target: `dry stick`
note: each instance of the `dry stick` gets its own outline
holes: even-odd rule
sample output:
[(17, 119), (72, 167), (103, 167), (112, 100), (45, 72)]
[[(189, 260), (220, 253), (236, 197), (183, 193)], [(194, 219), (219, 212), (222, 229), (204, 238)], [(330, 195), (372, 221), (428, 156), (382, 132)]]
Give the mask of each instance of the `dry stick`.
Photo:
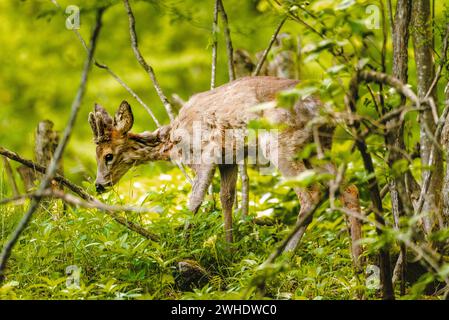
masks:
[(2, 160), (5, 168), (6, 174), (10, 182), (13, 193), (14, 197), (15, 196), (19, 195), (19, 192), (18, 187), (16, 181), (14, 177), (14, 174), (10, 164), (7, 158), (6, 157), (2, 157)]
[[(375, 220), (381, 225), (385, 226), (384, 214), (381, 197), (372, 158), (367, 149), (367, 146), (365, 140), (360, 138), (360, 122), (356, 120), (350, 123), (356, 140), (356, 144), (361, 154), (365, 168), (370, 176), (368, 183), (368, 187), (374, 208)], [(382, 286), (383, 299), (394, 300), (394, 291), (392, 283), (390, 264), (390, 254), (388, 248), (382, 247), (379, 254), (380, 266), (380, 274)], [(355, 77), (353, 77), (350, 83), (350, 89), (348, 93), (345, 97), (345, 102), (350, 112), (356, 114), (356, 103), (358, 99), (359, 84), (361, 79), (358, 71)], [(383, 233), (382, 229), (376, 228), (376, 231), (380, 237)]]
[(253, 76), (258, 76), (261, 70), (270, 50), (271, 50), (272, 46), (276, 40), (277, 37), (282, 27), (288, 18), (288, 16), (285, 16), (278, 25), (274, 33), (271, 38), (268, 46), (263, 53), (262, 57), (259, 60), (256, 67), (255, 71), (253, 72)]
[(65, 129), (61, 140), (55, 152), (54, 156), (40, 185), (37, 192), (38, 196), (32, 199), (28, 210), (22, 218), (12, 235), (5, 245), (0, 257), (0, 281), (4, 280), (4, 274), (7, 262), (13, 248), (22, 233), (28, 224), (39, 205), (41, 198), (40, 194), (47, 188), (57, 172), (58, 165), (71, 134), (74, 125), (77, 117), (86, 88), (88, 74), (92, 61), (97, 39), (102, 26), (101, 19), (104, 9), (99, 9), (97, 12), (96, 23), (91, 37), (90, 50), (84, 65), (80, 85), (75, 98), (72, 103), (71, 112), (68, 123)]
[(140, 51), (138, 47), (138, 40), (135, 27), (135, 18), (128, 0), (123, 0), (124, 5), (127, 12), (129, 23), (129, 29), (131, 41), (131, 45), (136, 58), (139, 63), (148, 74), (159, 97), (164, 106), (169, 117), (171, 122), (175, 119), (171, 104), (170, 103), (160, 87), (153, 69), (145, 60)]
[(383, 73), (370, 70), (365, 71), (359, 71), (358, 75), (359, 79), (363, 81), (368, 82), (382, 83), (392, 87), (400, 94), (404, 96), (413, 102), (416, 108), (420, 108), (421, 102), (418, 97), (409, 86), (398, 79), (392, 76)]
[[(84, 200), (90, 203), (94, 204), (98, 206), (108, 206), (95, 198), (86, 192), (79, 186), (69, 181), (69, 180), (58, 174), (56, 174), (53, 179), (73, 192), (79, 196)], [(47, 168), (28, 160), (21, 157), (17, 154), (4, 148), (0, 147), (0, 154), (10, 159), (20, 163), (38, 172), (45, 174)], [(105, 213), (111, 216), (115, 221), (133, 231), (139, 234), (148, 239), (153, 239), (155, 236), (137, 224), (126, 220), (125, 218), (116, 215), (109, 211), (105, 211)], [(10, 198), (7, 202), (21, 200), (23, 196), (18, 196), (18, 198)], [(0, 201), (0, 204), (3, 204), (3, 201)]]
[(213, 44), (212, 45), (212, 59), (211, 72), (211, 76), (210, 89), (215, 89), (216, 75), (217, 56), (218, 44), (217, 34), (218, 28), (218, 21), (219, 1), (221, 0), (216, 0), (215, 2), (214, 9), (214, 13), (212, 29)]
[(222, 0), (217, 0), (218, 2), (218, 8), (223, 21), (224, 31), (226, 43), (227, 52), (228, 60), (228, 68), (230, 82), (231, 81), (235, 80), (235, 71), (233, 57), (233, 48), (230, 31), (229, 26), (228, 19)]

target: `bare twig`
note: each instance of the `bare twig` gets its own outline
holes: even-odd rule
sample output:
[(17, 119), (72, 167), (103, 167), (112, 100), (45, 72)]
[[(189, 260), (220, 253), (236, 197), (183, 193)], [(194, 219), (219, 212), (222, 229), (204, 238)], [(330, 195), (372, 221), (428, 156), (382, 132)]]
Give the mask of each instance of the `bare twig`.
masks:
[[(102, 26), (101, 20), (104, 9), (99, 9), (97, 12), (96, 23), (91, 37), (90, 48), (86, 61), (85, 61), (80, 84), (76, 95), (72, 103), (71, 112), (68, 123), (64, 131), (61, 139), (55, 152), (54, 156), (38, 189), (38, 194), (42, 193), (49, 185), (56, 173), (59, 161), (61, 158), (69, 139), (79, 111), (86, 88), (88, 73), (91, 66), (96, 44), (96, 42)], [(41, 197), (33, 198), (27, 211), (24, 215), (10, 238), (6, 243), (0, 257), (0, 281), (3, 281), (5, 268), (10, 255), (13, 248), (22, 233), (28, 224), (39, 205)]]
[(139, 49), (138, 44), (138, 40), (135, 27), (135, 18), (128, 0), (123, 0), (124, 5), (127, 12), (129, 23), (129, 29), (131, 41), (131, 45), (136, 58), (139, 63), (148, 74), (159, 97), (164, 106), (169, 117), (171, 122), (175, 118), (172, 107), (169, 101), (163, 92), (158, 82), (155, 74), (153, 69), (146, 61), (142, 55)]
[(278, 25), (268, 45), (268, 46), (263, 53), (262, 57), (259, 60), (255, 69), (253, 73), (253, 76), (258, 76), (261, 70), (270, 50), (276, 39), (282, 27), (286, 21), (288, 17), (289, 16), (285, 16)]
[[(229, 27), (229, 23), (228, 19), (222, 0), (216, 0), (216, 8), (220, 13), (222, 19), (224, 30), (226, 45), (228, 60), (228, 67), (229, 81), (235, 80), (235, 71), (233, 53), (233, 46)], [(247, 170), (247, 166), (246, 162), (243, 164), (239, 165), (239, 173), (241, 177), (242, 187), (242, 216), (244, 217), (248, 214), (249, 200), (249, 178)], [(215, 16), (216, 12), (214, 10), (214, 24), (215, 22)], [(216, 63), (216, 57), (213, 61), (213, 63)], [(213, 79), (213, 83), (215, 86), (215, 79)], [(213, 70), (216, 67), (212, 66)], [(217, 46), (215, 44), (215, 51)], [(215, 76), (215, 74), (212, 75)]]
[(400, 94), (404, 96), (413, 102), (416, 108), (418, 108), (422, 105), (418, 97), (409, 86), (396, 78), (392, 76), (383, 73), (370, 70), (365, 71), (359, 71), (358, 76), (360, 80), (367, 82), (383, 83), (394, 88)]
[(214, 90), (216, 83), (216, 71), (217, 59), (218, 41), (217, 37), (218, 27), (218, 21), (219, 1), (221, 0), (215, 0), (214, 11), (212, 30), (213, 43), (212, 46), (212, 55), (211, 76), (211, 81), (210, 88)]
[(244, 159), (244, 163), (243, 164), (239, 166), (240, 175), (241, 177), (242, 189), (241, 210), (241, 214), (243, 218), (247, 216), (249, 211), (249, 176), (247, 170), (247, 159)]
[(222, 0), (217, 0), (218, 4), (218, 8), (223, 21), (224, 31), (225, 36), (226, 44), (228, 59), (228, 64), (229, 80), (231, 81), (235, 80), (235, 72), (233, 54), (233, 48), (230, 31), (229, 26), (228, 19)]

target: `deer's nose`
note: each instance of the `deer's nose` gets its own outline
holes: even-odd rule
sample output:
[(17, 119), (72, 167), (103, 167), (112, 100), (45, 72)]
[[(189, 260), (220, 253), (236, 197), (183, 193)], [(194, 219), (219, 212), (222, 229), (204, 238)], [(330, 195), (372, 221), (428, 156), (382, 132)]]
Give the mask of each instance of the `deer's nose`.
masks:
[(99, 183), (95, 184), (96, 189), (97, 193), (102, 193), (106, 190), (104, 186), (101, 184), (97, 184)]

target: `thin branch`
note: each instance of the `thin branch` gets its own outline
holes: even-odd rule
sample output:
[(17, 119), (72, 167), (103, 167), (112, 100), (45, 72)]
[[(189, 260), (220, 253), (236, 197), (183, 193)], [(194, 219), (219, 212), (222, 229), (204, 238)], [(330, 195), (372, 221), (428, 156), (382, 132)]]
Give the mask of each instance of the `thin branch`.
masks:
[(370, 70), (365, 71), (360, 71), (358, 74), (359, 80), (366, 81), (364, 82), (369, 82), (382, 83), (392, 87), (400, 94), (404, 96), (413, 102), (416, 108), (419, 108), (421, 105), (420, 99), (418, 97), (410, 87), (396, 78), (387, 74)]
[(219, 1), (221, 0), (215, 0), (214, 11), (212, 30), (213, 43), (212, 46), (212, 56), (211, 75), (211, 79), (210, 88), (214, 90), (216, 83), (216, 71), (217, 59), (218, 41), (217, 37), (218, 27), (218, 21)]
[(223, 21), (224, 31), (226, 43), (227, 52), (228, 60), (228, 66), (229, 80), (231, 81), (235, 80), (235, 72), (233, 54), (233, 48), (230, 31), (229, 26), (228, 19), (222, 0), (217, 0), (218, 2), (219, 8), (218, 8)]
[[(37, 192), (41, 193), (47, 188), (54, 177), (58, 168), (58, 164), (62, 156), (69, 139), (77, 117), (85, 91), (89, 72), (92, 62), (98, 36), (100, 32), (102, 24), (101, 20), (104, 9), (99, 9), (97, 12), (96, 23), (91, 38), (89, 52), (85, 61), (80, 84), (76, 95), (72, 103), (71, 112), (68, 123), (64, 131), (53, 158), (50, 163), (46, 173), (42, 180)], [(5, 245), (0, 257), (0, 282), (3, 281), (5, 269), (12, 250), (22, 233), (28, 224), (39, 205), (41, 197), (37, 197), (32, 199), (28, 210), (22, 218), (12, 235)]]
[(138, 40), (135, 27), (135, 18), (128, 0), (123, 0), (124, 5), (127, 12), (129, 23), (129, 29), (131, 41), (131, 45), (136, 58), (139, 63), (148, 74), (159, 97), (164, 106), (169, 117), (172, 122), (175, 118), (172, 106), (160, 87), (153, 69), (145, 60), (140, 51), (138, 45)]
[(253, 73), (253, 76), (258, 76), (261, 70), (270, 50), (271, 50), (272, 46), (276, 40), (277, 37), (282, 27), (288, 18), (288, 16), (285, 16), (278, 25), (268, 45), (268, 46), (263, 53), (262, 57), (259, 60), (257, 64), (256, 68)]

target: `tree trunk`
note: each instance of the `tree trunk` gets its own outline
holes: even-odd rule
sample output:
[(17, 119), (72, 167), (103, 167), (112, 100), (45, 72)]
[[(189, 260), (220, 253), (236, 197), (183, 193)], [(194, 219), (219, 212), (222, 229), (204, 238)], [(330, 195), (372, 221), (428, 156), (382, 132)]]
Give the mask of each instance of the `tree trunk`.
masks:
[[(59, 136), (57, 132), (53, 130), (54, 123), (49, 120), (44, 120), (39, 122), (36, 130), (35, 143), (35, 154), (36, 162), (44, 167), (48, 167), (52, 159), (57, 146), (59, 140)], [(52, 181), (51, 185), (52, 189), (62, 190), (60, 185), (56, 181)], [(62, 160), (58, 165), (57, 173), (62, 174)]]
[[(59, 138), (58, 134), (53, 129), (53, 123), (48, 120), (39, 121), (36, 131), (35, 138), (35, 146), (34, 151), (36, 163), (44, 167), (48, 167), (58, 144)], [(36, 172), (32, 169), (26, 166), (20, 166), (17, 170), (23, 182), (25, 191), (30, 192), (35, 186), (37, 181), (41, 179), (44, 175)], [(62, 191), (63, 187), (53, 180), (50, 187), (54, 190), (58, 190)], [(63, 175), (62, 160), (58, 165), (58, 173)]]
[[(413, 15), (412, 19), (413, 23), (413, 40), (417, 73), (417, 81), (418, 97), (421, 99), (425, 98), (433, 80), (434, 76), (434, 65), (432, 53), (432, 42), (431, 7), (430, 0), (415, 0), (413, 3)], [(424, 218), (424, 228), (427, 233), (431, 232), (437, 220), (435, 217), (439, 215), (441, 211), (441, 194), (443, 171), (442, 155), (439, 148), (435, 148), (435, 160), (429, 189), (424, 200), (423, 211), (429, 214)], [(436, 125), (433, 118), (432, 111), (429, 109), (420, 113), (419, 119), (420, 123), (420, 152), (422, 165), (425, 167), (428, 165), (432, 143), (430, 136), (435, 130)], [(435, 90), (429, 95), (436, 102)], [(424, 177), (425, 171), (422, 172)]]
[[(408, 83), (408, 55), (409, 27), (411, 16), (411, 9), (412, 5), (411, 0), (398, 0), (396, 10), (394, 21), (392, 38), (393, 46), (393, 75), (403, 83)], [(409, 193), (405, 192), (406, 186), (405, 175), (412, 175), (409, 171), (402, 175), (397, 177), (393, 177), (389, 182), (389, 188), (391, 199), (392, 211), (396, 229), (400, 227), (400, 217), (405, 215), (406, 213), (411, 214), (413, 208)], [(391, 168), (396, 161), (403, 159), (400, 150), (405, 150), (405, 146), (403, 132), (404, 129), (402, 125), (398, 130), (387, 130), (385, 138), (388, 151), (388, 163)], [(400, 256), (396, 264), (395, 270), (395, 274), (399, 274), (401, 281), (401, 295), (405, 294), (405, 283), (404, 283), (406, 267), (406, 249), (405, 245), (401, 244), (400, 249)], [(406, 101), (406, 97), (401, 97), (401, 107), (405, 105)], [(395, 119), (386, 124), (388, 129), (390, 122), (394, 123)]]

